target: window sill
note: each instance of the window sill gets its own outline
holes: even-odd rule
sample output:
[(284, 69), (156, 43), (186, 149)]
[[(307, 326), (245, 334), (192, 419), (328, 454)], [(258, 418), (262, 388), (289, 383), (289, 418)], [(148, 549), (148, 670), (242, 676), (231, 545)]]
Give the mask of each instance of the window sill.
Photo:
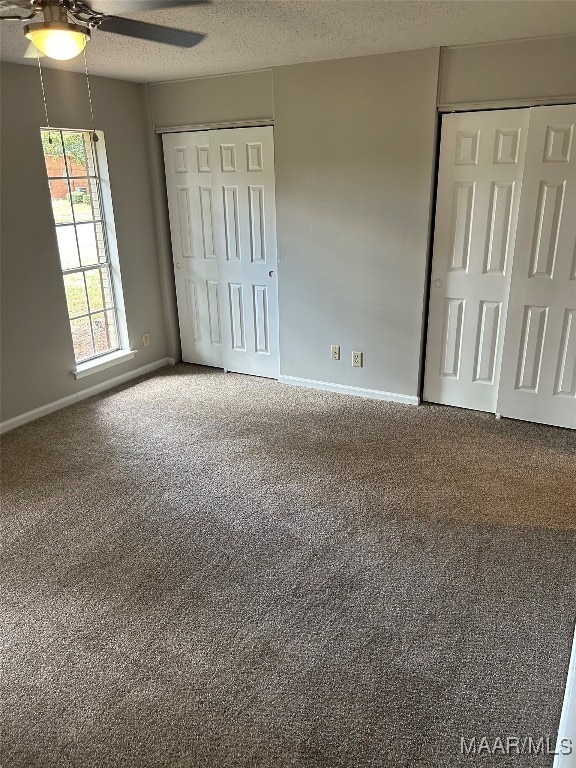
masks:
[(130, 350), (119, 350), (117, 351), (77, 365), (73, 372), (74, 378), (80, 379), (121, 363), (133, 358), (137, 352)]

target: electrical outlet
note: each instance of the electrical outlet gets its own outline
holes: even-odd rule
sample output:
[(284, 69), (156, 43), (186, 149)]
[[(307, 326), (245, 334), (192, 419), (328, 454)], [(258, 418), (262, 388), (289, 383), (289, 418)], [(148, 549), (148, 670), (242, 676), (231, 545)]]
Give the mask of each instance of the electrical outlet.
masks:
[(143, 345), (145, 347), (149, 346), (150, 344), (150, 334), (148, 333), (144, 333), (142, 337)]
[(331, 348), (331, 358), (334, 360), (340, 360), (340, 346), (338, 345), (332, 345)]
[(352, 352), (352, 366), (355, 367), (362, 367), (363, 365), (363, 353), (358, 351), (354, 351), (356, 352)]

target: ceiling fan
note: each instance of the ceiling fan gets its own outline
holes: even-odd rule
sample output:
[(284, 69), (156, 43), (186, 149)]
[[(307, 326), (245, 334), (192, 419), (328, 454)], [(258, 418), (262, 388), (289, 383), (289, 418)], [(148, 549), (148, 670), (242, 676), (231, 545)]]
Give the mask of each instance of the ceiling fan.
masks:
[[(51, 58), (63, 60), (71, 59), (82, 52), (94, 29), (110, 33), (191, 49), (206, 37), (201, 33), (167, 27), (111, 14), (175, 7), (210, 4), (210, 0), (0, 0), (0, 20), (12, 20), (29, 21), (38, 16), (44, 17), (42, 21), (27, 23), (24, 27), (24, 34), (41, 53)], [(2, 10), (18, 10), (21, 14), (1, 15)]]

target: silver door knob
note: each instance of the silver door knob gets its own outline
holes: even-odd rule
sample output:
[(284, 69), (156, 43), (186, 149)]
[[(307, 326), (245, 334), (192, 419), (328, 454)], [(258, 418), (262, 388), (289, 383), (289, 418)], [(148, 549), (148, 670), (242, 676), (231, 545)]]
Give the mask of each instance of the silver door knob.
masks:
[(441, 279), (437, 279), (434, 281), (434, 285), (437, 287), (441, 287), (443, 286), (443, 282)]
[(275, 274), (274, 270), (270, 270), (268, 274), (269, 274), (269, 277), (274, 277)]

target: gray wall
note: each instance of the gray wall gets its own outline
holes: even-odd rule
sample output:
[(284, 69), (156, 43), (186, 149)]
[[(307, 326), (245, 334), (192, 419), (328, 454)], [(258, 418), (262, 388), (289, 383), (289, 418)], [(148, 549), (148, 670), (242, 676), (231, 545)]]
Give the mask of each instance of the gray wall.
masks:
[[(175, 355), (174, 300), (159, 142), (151, 133), (148, 94), (156, 128), (275, 118), (281, 324), (281, 371), (284, 375), (415, 396), (418, 389), (431, 193), (434, 181), (435, 111), (438, 71), (437, 49), (288, 66), (267, 71), (142, 86), (97, 78), (92, 79), (98, 128), (105, 130), (131, 342), (139, 348), (142, 331), (152, 332), (152, 345), (128, 363), (76, 383), (70, 373), (73, 357), (38, 130), (44, 123), (37, 70), (29, 66), (4, 65), (2, 96), (2, 374), (3, 420), (167, 355)], [(461, 104), (568, 98), (574, 91), (574, 36), (443, 50), (440, 102)], [(85, 127), (90, 124), (83, 77), (49, 70), (45, 75), (52, 123), (67, 127)], [(349, 357), (354, 348), (365, 353), (365, 368), (352, 369)], [(341, 344), (343, 359), (337, 363), (329, 358), (330, 344)]]
[[(322, 62), (274, 69), (274, 102), (280, 305), (281, 373), (286, 375), (413, 396), (417, 395), (432, 181), (434, 166), (438, 50), (431, 50)], [(351, 367), (351, 350), (364, 351), (364, 368)], [(343, 358), (338, 362), (330, 359), (330, 344), (341, 344)]]
[[(266, 72), (151, 85), (155, 126), (160, 127), (274, 117), (279, 262), (281, 370), (283, 375), (379, 390), (412, 396), (418, 394), (431, 199), (434, 180), (435, 114), (438, 86), (438, 50), (428, 50), (282, 67)], [(443, 49), (439, 103), (513, 105), (516, 101), (569, 100), (575, 91), (575, 36)], [(365, 352), (365, 368), (353, 370), (349, 361), (353, 348)], [(336, 362), (329, 358), (330, 344), (341, 344), (343, 360)]]
[(471, 104), (492, 104), (518, 102), (530, 104), (576, 101), (576, 35), (560, 37), (524, 40), (473, 46), (447, 48), (442, 50), (439, 96), (439, 105), (444, 107)]
[[(157, 360), (168, 354), (156, 256), (146, 132), (150, 127), (142, 86), (100, 78), (91, 79), (97, 128), (105, 132), (130, 341), (132, 348), (140, 348), (134, 359), (78, 381), (73, 376), (74, 358), (39, 130), (45, 123), (38, 72), (35, 67), (3, 63), (1, 69), (1, 265), (1, 420), (6, 420)], [(70, 128), (91, 127), (85, 79), (79, 75), (47, 68), (44, 73), (51, 125)], [(147, 330), (151, 335), (150, 347), (141, 347), (141, 335)]]
[(240, 121), (273, 117), (272, 73), (270, 69), (228, 76), (219, 76), (161, 83), (150, 83), (150, 94), (157, 127), (210, 124), (231, 121)]
[[(438, 50), (431, 50), (328, 61), (276, 68), (272, 71), (151, 85), (155, 126), (196, 124), (274, 116), (279, 269), (281, 371), (283, 375), (416, 396), (418, 388), (431, 190), (433, 184)], [(351, 350), (364, 352), (364, 368), (351, 368)], [(330, 359), (330, 344), (341, 344), (342, 358), (339, 363)]]

